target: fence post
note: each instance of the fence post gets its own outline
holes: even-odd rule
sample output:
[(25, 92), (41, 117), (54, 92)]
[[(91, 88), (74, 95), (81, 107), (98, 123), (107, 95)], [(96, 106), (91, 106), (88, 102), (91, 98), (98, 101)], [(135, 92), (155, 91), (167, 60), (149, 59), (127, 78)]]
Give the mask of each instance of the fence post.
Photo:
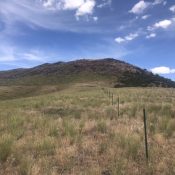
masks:
[(113, 97), (113, 92), (112, 95), (112, 106), (114, 104)]
[(146, 115), (146, 111), (147, 110), (143, 109), (144, 121), (144, 128), (145, 142), (145, 153), (147, 162), (148, 164), (148, 157), (149, 159), (148, 151), (148, 147), (147, 134), (147, 128)]
[(118, 118), (120, 115), (120, 100), (118, 96)]

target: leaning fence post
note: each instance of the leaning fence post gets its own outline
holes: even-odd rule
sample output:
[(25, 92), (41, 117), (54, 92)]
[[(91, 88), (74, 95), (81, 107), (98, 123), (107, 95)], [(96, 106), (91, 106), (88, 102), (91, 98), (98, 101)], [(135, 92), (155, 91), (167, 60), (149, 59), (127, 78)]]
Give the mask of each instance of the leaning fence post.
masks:
[(146, 115), (146, 111), (147, 110), (143, 109), (144, 121), (144, 128), (145, 142), (145, 153), (147, 162), (148, 164), (148, 157), (149, 159), (148, 151), (148, 147), (147, 134), (147, 128)]

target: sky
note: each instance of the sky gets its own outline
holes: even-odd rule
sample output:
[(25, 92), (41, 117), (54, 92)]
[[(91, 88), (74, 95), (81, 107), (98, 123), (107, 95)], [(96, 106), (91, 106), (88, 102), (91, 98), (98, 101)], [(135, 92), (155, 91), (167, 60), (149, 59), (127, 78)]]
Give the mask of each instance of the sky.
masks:
[(20, 68), (27, 68), (39, 65), (45, 63), (52, 63), (60, 61), (67, 61), (79, 59), (89, 59), (114, 58), (122, 60), (166, 77), (175, 80), (175, 0), (86, 0), (0, 0), (0, 70), (6, 70)]

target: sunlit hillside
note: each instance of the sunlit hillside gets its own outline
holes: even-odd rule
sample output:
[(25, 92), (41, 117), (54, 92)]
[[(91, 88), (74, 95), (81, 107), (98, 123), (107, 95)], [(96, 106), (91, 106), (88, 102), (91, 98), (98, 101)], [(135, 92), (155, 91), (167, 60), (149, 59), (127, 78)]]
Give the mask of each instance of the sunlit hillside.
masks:
[[(9, 88), (1, 88), (0, 93), (3, 98), (0, 102), (0, 174), (7, 175), (13, 175), (17, 174), (26, 175), (30, 174), (35, 175), (54, 175), (58, 174), (69, 175), (118, 175), (122, 174), (135, 175), (146, 174), (163, 175), (167, 174), (171, 175), (175, 174), (175, 97), (175, 89), (151, 88), (121, 88), (116, 89), (99, 86), (93, 83), (89, 84), (76, 84), (64, 90), (54, 89), (53, 93), (31, 97), (20, 98), (21, 96), (16, 95), (15, 99), (9, 99), (7, 94), (14, 90), (13, 87)], [(143, 118), (143, 108), (145, 108), (147, 114), (149, 159), (147, 165), (145, 156)], [(113, 106), (112, 100), (109, 96), (109, 90), (113, 97)], [(119, 99), (119, 112), (118, 109), (118, 97)], [(4, 100), (6, 96), (8, 100)]]

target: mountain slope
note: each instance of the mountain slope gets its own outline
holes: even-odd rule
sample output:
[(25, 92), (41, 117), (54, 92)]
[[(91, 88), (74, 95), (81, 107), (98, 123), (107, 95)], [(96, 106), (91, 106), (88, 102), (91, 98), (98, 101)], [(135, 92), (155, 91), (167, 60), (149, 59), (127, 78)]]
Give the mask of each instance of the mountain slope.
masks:
[(19, 69), (8, 71), (0, 71), (0, 85), (60, 85), (73, 83), (80, 82), (89, 82), (93, 81), (102, 82), (107, 85), (114, 87), (149, 87), (153, 86), (170, 87), (175, 87), (175, 82), (165, 78), (155, 75), (148, 71), (137, 67), (119, 60), (108, 58), (109, 59), (93, 60), (80, 60), (68, 62), (60, 62), (52, 64), (44, 64), (33, 68), (27, 69)]

